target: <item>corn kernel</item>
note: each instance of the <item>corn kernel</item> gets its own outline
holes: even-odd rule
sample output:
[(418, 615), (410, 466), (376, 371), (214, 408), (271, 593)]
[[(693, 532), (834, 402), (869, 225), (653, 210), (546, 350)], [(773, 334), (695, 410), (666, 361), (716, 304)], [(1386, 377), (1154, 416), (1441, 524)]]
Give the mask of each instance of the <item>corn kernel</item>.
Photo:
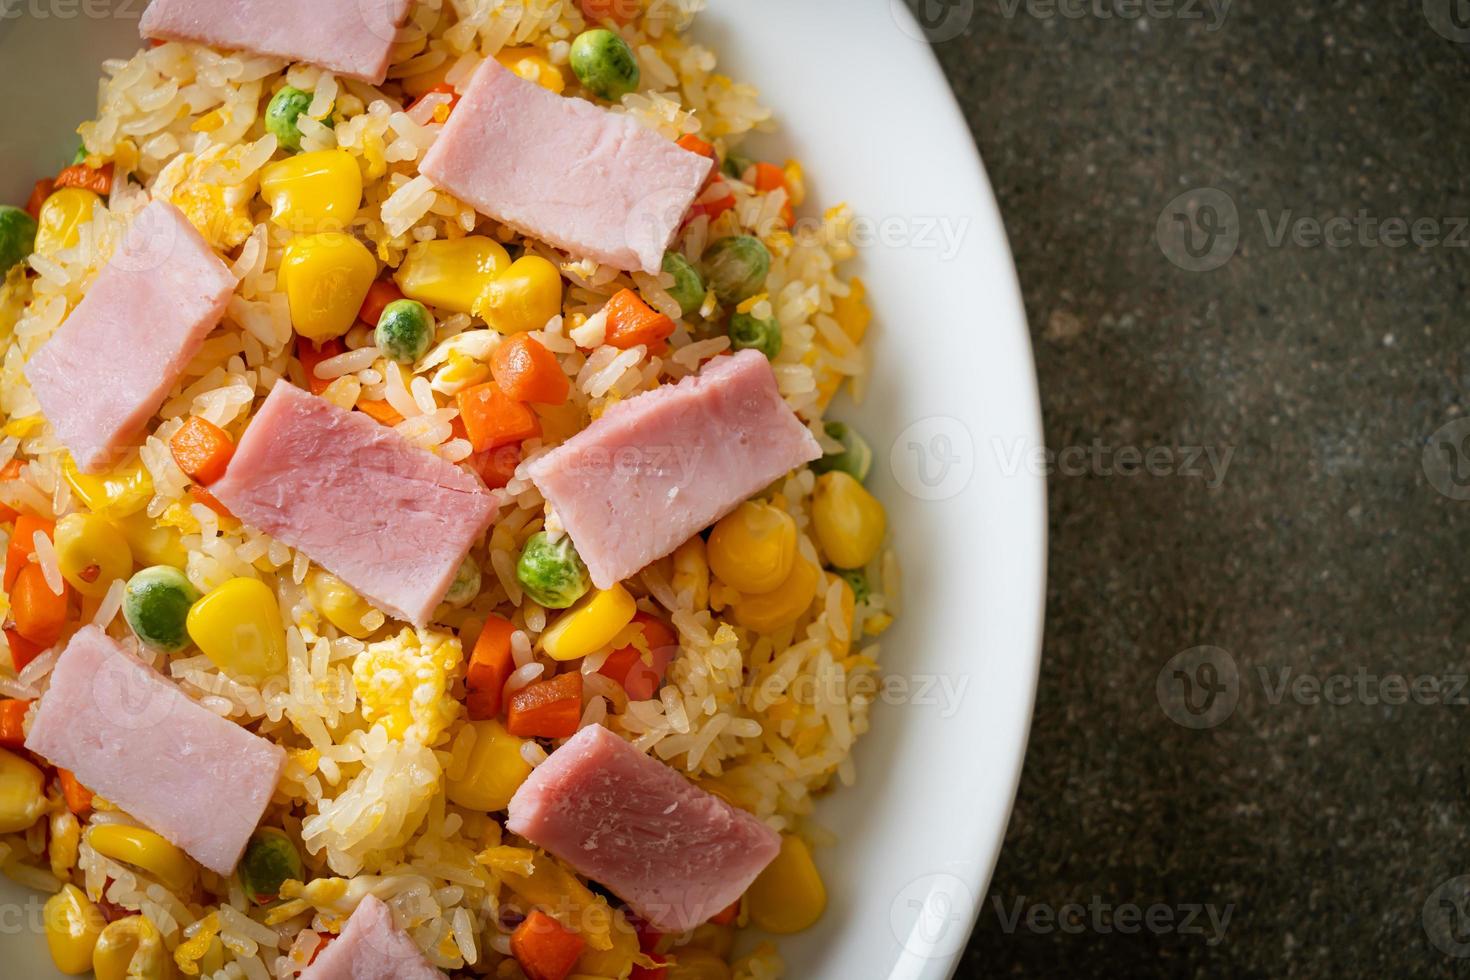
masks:
[(454, 241), (434, 240), (411, 245), (394, 277), (405, 297), (465, 315), (473, 313), (477, 302), (496, 276), (510, 267), (511, 261), (503, 246), (486, 236), (468, 236)]
[(364, 619), (373, 612), (373, 607), (339, 578), (323, 570), (316, 570), (309, 575), (306, 583), (308, 596), (316, 610), (343, 633), (361, 640), (374, 630), (364, 625)]
[(48, 856), (52, 873), (60, 880), (66, 880), (77, 864), (81, 835), (80, 824), (75, 814), (68, 810), (52, 811), (49, 819), (50, 833), (48, 845)]
[(63, 459), (63, 475), (78, 499), (91, 511), (109, 518), (123, 518), (141, 511), (153, 496), (154, 486), (151, 476), (140, 459), (102, 474), (83, 474), (68, 453)]
[(780, 586), (791, 573), (796, 560), (796, 524), (788, 514), (771, 504), (757, 501), (746, 501), (716, 524), (709, 537), (707, 552), (710, 568), (721, 581), (743, 593), (758, 594), (770, 592)]
[(518, 259), (495, 277), (475, 304), (473, 312), (484, 319), (489, 326), (504, 334), (510, 334), (542, 329), (549, 320), (562, 312), (563, 285), (560, 272), (554, 264), (539, 256), (527, 255)]
[(826, 906), (826, 894), (824, 885), (805, 842), (793, 835), (783, 835), (780, 851), (775, 859), (757, 878), (746, 894), (751, 921), (759, 927), (775, 934), (792, 934), (808, 928), (820, 918)]
[(259, 580), (241, 577), (229, 580), (195, 602), (189, 611), (186, 624), (187, 632), (203, 653), (227, 675), (247, 680), (260, 680), (282, 671), (285, 665), (284, 628), (278, 602), (272, 590)]
[(65, 884), (43, 906), (43, 919), (47, 943), (53, 962), (59, 971), (68, 975), (83, 975), (92, 969), (93, 951), (106, 922), (102, 914), (80, 889), (71, 884)]
[(812, 524), (819, 544), (830, 563), (841, 569), (859, 569), (872, 561), (881, 547), (886, 530), (886, 514), (881, 504), (849, 473), (834, 470), (817, 479), (812, 502)]
[(272, 208), (271, 220), (279, 226), (297, 232), (339, 231), (351, 223), (362, 201), (363, 186), (361, 172), (354, 158), (344, 150), (335, 149), (301, 153), (271, 164), (261, 170), (261, 196)]
[(474, 739), (462, 775), (453, 772), (446, 780), (447, 796), (452, 803), (472, 810), (495, 811), (505, 809), (511, 798), (533, 771), (520, 752), (526, 741), (510, 734), (497, 719), (468, 722), (457, 735), (456, 740)]
[(74, 247), (79, 241), (81, 227), (92, 220), (94, 205), (102, 200), (95, 192), (77, 187), (65, 187), (51, 194), (40, 209), (35, 240), (35, 251), (43, 255), (49, 256), (62, 250)]
[(97, 597), (105, 594), (115, 579), (127, 579), (132, 569), (132, 552), (125, 536), (116, 526), (99, 515), (75, 513), (60, 520), (55, 527), (54, 541), (60, 570), (66, 581), (84, 595)]
[(119, 824), (100, 824), (90, 827), (86, 833), (86, 841), (97, 852), (113, 860), (139, 868), (151, 875), (177, 894), (188, 895), (192, 889), (195, 878), (194, 866), (184, 852), (154, 832), (138, 827), (132, 827)]
[(142, 915), (134, 915), (113, 922), (102, 929), (93, 952), (92, 965), (97, 980), (165, 980), (171, 973), (171, 962), (159, 930)]
[(45, 813), (47, 806), (44, 790), (44, 778), (40, 769), (15, 753), (0, 748), (0, 833), (13, 833), (27, 830)]
[(560, 69), (551, 63), (539, 49), (529, 46), (502, 49), (496, 56), (496, 60), (503, 66), (522, 79), (532, 82), (556, 94), (561, 94), (565, 87), (565, 78)]
[(777, 588), (767, 593), (739, 596), (732, 605), (734, 619), (740, 626), (757, 632), (768, 633), (794, 625), (812, 604), (820, 581), (818, 568), (799, 555), (790, 574)]
[(569, 661), (584, 657), (611, 643), (632, 620), (636, 610), (635, 600), (620, 584), (606, 590), (595, 590), (581, 599), (558, 618), (540, 637), (539, 645), (548, 656), (557, 661)]
[(710, 572), (707, 560), (707, 548), (703, 538), (696, 534), (678, 548), (673, 555), (673, 572), (671, 584), (676, 594), (682, 595), (687, 592), (691, 597), (691, 608), (696, 611), (707, 609), (709, 602), (709, 582)]
[(292, 322), (297, 333), (315, 342), (341, 336), (351, 328), (377, 274), (377, 264), (371, 252), (357, 239), (342, 233), (330, 232), (296, 238), (287, 247), (281, 264), (280, 277), (288, 299)]

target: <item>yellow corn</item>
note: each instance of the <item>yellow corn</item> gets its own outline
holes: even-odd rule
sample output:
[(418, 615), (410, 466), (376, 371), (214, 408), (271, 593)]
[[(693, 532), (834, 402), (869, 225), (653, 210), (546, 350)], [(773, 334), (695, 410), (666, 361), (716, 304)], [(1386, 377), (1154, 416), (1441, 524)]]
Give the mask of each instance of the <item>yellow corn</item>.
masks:
[(416, 244), (410, 247), (395, 275), (396, 282), (406, 297), (433, 306), (464, 314), (473, 313), (478, 300), (497, 275), (510, 267), (511, 261), (503, 246), (486, 236), (469, 236), (454, 241), (436, 240)]
[(518, 259), (495, 277), (475, 304), (473, 312), (484, 319), (489, 326), (504, 334), (510, 334), (540, 329), (553, 317), (561, 314), (563, 289), (561, 275), (556, 266), (546, 259), (533, 255), (527, 255)]
[(170, 958), (158, 929), (142, 915), (134, 915), (111, 923), (102, 930), (93, 952), (92, 965), (97, 980), (167, 980), (173, 972)]
[(309, 575), (306, 582), (308, 597), (318, 612), (343, 633), (359, 639), (365, 638), (373, 631), (363, 625), (363, 620), (373, 611), (373, 607), (339, 578), (323, 570), (316, 570)]
[(301, 153), (271, 164), (262, 170), (260, 180), (261, 196), (272, 208), (271, 220), (277, 225), (298, 233), (342, 230), (352, 221), (361, 203), (363, 190), (362, 176), (355, 159), (347, 151), (336, 149)]
[(230, 580), (208, 593), (190, 608), (186, 622), (187, 632), (202, 652), (226, 674), (246, 680), (259, 680), (280, 672), (285, 665), (284, 628), (277, 599), (270, 588), (258, 580), (244, 577)]
[(456, 742), (463, 739), (474, 738), (462, 775), (456, 770), (446, 781), (448, 799), (453, 803), (471, 810), (496, 811), (505, 809), (515, 792), (533, 771), (520, 752), (526, 740), (509, 734), (499, 721), (491, 719), (467, 723), (456, 738)]
[(44, 778), (40, 769), (20, 756), (0, 748), (0, 833), (12, 833), (27, 830), (44, 814), (47, 804), (44, 794)]
[(558, 618), (540, 637), (539, 645), (548, 656), (557, 661), (569, 661), (584, 657), (607, 645), (631, 622), (636, 611), (635, 599), (619, 584), (607, 590), (595, 590), (581, 599)]
[(159, 835), (143, 828), (114, 824), (97, 824), (86, 831), (86, 841), (97, 852), (113, 860), (139, 868), (150, 874), (177, 894), (188, 895), (192, 890), (195, 878), (194, 865), (184, 852)]
[(794, 520), (782, 510), (768, 503), (748, 500), (717, 523), (710, 534), (707, 551), (709, 566), (717, 578), (742, 593), (757, 594), (769, 592), (778, 587), (790, 575), (796, 559), (797, 530)]
[(539, 85), (556, 94), (561, 94), (565, 86), (565, 78), (560, 69), (551, 63), (539, 49), (529, 46), (502, 49), (496, 56), (496, 61), (521, 78)]
[(741, 595), (733, 604), (732, 609), (735, 620), (740, 626), (757, 632), (768, 633), (793, 625), (811, 605), (820, 581), (818, 568), (803, 558), (798, 557), (788, 578), (772, 592), (753, 595)]
[(699, 949), (689, 948), (675, 951), (673, 955), (674, 961), (665, 971), (665, 980), (730, 980), (732, 973), (731, 969), (725, 961), (710, 951)]
[(81, 226), (92, 220), (94, 205), (101, 201), (100, 196), (89, 190), (76, 187), (65, 187), (51, 194), (40, 209), (34, 251), (46, 256), (74, 246), (79, 242)]
[(187, 553), (182, 544), (179, 532), (175, 529), (158, 525), (144, 513), (138, 513), (115, 521), (116, 526), (121, 530), (135, 558), (146, 565), (167, 565), (181, 569), (185, 567), (187, 560)]
[(330, 339), (346, 333), (356, 321), (357, 314), (377, 273), (376, 261), (370, 251), (358, 240), (347, 234), (329, 232), (295, 238), (287, 247), (281, 264), (280, 277), (288, 299), (293, 325), (297, 333), (315, 341)]
[(43, 920), (48, 948), (56, 968), (66, 975), (79, 975), (92, 970), (93, 950), (106, 923), (101, 913), (78, 887), (66, 883), (43, 907)]
[(50, 832), (48, 851), (49, 863), (53, 874), (59, 879), (65, 881), (77, 863), (81, 836), (80, 824), (75, 815), (68, 810), (53, 810), (49, 818)]
[(881, 547), (886, 529), (886, 516), (883, 506), (855, 478), (845, 472), (833, 471), (822, 476), (817, 480), (812, 503), (812, 521), (817, 540), (831, 564), (842, 569), (859, 569), (871, 562)]
[(63, 475), (78, 499), (91, 511), (109, 518), (123, 518), (142, 510), (153, 496), (154, 486), (151, 475), (139, 459), (103, 474), (83, 474), (68, 453), (63, 460)]
[(128, 577), (132, 569), (132, 552), (125, 535), (113, 524), (97, 514), (74, 513), (64, 518), (55, 525), (54, 541), (60, 570), (65, 580), (84, 595), (96, 597), (105, 594), (114, 580)]
[(791, 934), (807, 929), (821, 917), (826, 905), (825, 887), (805, 842), (793, 835), (783, 835), (780, 851), (774, 861), (761, 873), (745, 895), (751, 922), (770, 933)]
[(709, 582), (710, 572), (707, 560), (707, 549), (703, 538), (696, 534), (678, 548), (673, 555), (672, 587), (677, 594), (690, 593), (692, 607), (696, 612), (707, 608), (709, 600)]

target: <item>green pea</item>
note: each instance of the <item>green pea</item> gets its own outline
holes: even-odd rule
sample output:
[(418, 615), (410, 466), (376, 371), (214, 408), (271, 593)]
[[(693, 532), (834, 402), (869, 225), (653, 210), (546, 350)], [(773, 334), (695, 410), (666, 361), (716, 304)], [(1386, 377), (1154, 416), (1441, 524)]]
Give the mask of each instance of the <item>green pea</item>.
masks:
[(136, 572), (126, 583), (123, 606), (125, 619), (139, 639), (149, 646), (171, 654), (187, 648), (192, 643), (185, 627), (189, 609), (201, 596), (181, 570), (170, 566), (153, 566)]
[(733, 305), (759, 293), (764, 285), (770, 268), (771, 256), (765, 245), (758, 239), (751, 236), (740, 235), (723, 238), (714, 242), (704, 254), (702, 264), (705, 278), (722, 303)]
[(734, 153), (729, 153), (722, 165), (722, 172), (733, 179), (743, 181), (745, 172), (755, 163), (751, 159)]
[(261, 828), (251, 836), (237, 868), (238, 877), (247, 896), (254, 904), (261, 906), (271, 905), (278, 901), (282, 885), (288, 880), (304, 881), (305, 875), (304, 865), (295, 845), (287, 834), (277, 828)]
[(609, 101), (618, 101), (626, 94), (636, 91), (640, 80), (640, 70), (633, 51), (622, 37), (610, 30), (600, 28), (583, 32), (573, 42), (570, 53), (570, 65), (583, 86), (596, 96)]
[[(267, 131), (276, 136), (279, 146), (292, 152), (301, 150), (301, 134), (298, 124), (299, 117), (306, 112), (314, 98), (313, 94), (287, 85), (274, 95), (267, 106), (265, 124)], [(334, 128), (335, 118), (329, 114), (323, 121), (324, 125)]]
[(33, 252), (37, 226), (36, 222), (25, 210), (7, 205), (0, 205), (0, 281), (15, 266), (22, 262)]
[(825, 455), (812, 464), (812, 469), (819, 474), (835, 471), (843, 471), (863, 483), (870, 470), (873, 458), (871, 449), (859, 433), (844, 423), (836, 421), (826, 422), (824, 427), (826, 435), (842, 444), (842, 450)]
[(481, 593), (482, 575), (480, 567), (473, 557), (466, 556), (448, 590), (443, 601), (456, 608), (466, 605), (472, 601)]
[(70, 162), (73, 165), (83, 164), (88, 154), (85, 143), (80, 143)]
[(773, 361), (782, 348), (782, 332), (779, 324), (774, 318), (766, 319), (758, 318), (750, 314), (736, 313), (731, 316), (728, 332), (733, 348), (737, 350), (746, 349), (758, 350)]
[(837, 570), (833, 573), (849, 584), (853, 591), (856, 603), (862, 604), (871, 596), (871, 587), (866, 575), (862, 570)]
[(528, 596), (544, 608), (559, 609), (570, 607), (590, 588), (587, 570), (569, 537), (564, 535), (554, 540), (547, 532), (538, 532), (528, 539), (517, 565), (517, 577)]
[(400, 364), (411, 365), (424, 355), (432, 342), (435, 329), (434, 318), (425, 305), (415, 300), (403, 299), (388, 304), (384, 309), (375, 328), (375, 344), (386, 357)]
[(681, 252), (666, 252), (661, 269), (674, 277), (675, 283), (667, 290), (669, 294), (681, 307), (681, 314), (687, 318), (697, 313), (703, 304), (707, 290), (701, 275)]

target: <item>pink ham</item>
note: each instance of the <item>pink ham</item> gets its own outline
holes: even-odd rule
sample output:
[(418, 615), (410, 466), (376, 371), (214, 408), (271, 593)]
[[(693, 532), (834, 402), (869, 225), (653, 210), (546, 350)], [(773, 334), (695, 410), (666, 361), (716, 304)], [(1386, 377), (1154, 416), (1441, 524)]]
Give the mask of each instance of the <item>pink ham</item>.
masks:
[(659, 272), (666, 249), (712, 168), (714, 163), (637, 124), (630, 116), (616, 114), (580, 99), (562, 97), (520, 78), (490, 58), (480, 67), (421, 166), (421, 173), (482, 213), (576, 255), (628, 271)]
[(425, 624), (447, 591), (468, 550), (494, 519), (497, 506), (483, 484), (464, 469), (412, 444), (391, 429), (358, 412), (348, 412), (283, 380), (277, 383), (245, 431), (225, 475), (209, 489), (235, 516), (306, 554), (390, 614), (418, 625)]
[(598, 588), (608, 588), (666, 554), (789, 470), (822, 456), (819, 445), (780, 396), (769, 361), (759, 352), (748, 350), (710, 361), (698, 376), (615, 404), (583, 431), (530, 465), (528, 473), (567, 530)]
[(230, 875), (272, 796), (287, 756), (283, 749), (198, 704), (96, 627), (88, 626), (74, 635), (57, 662), (24, 744), (52, 764), (72, 771), (81, 783), (134, 816), (214, 872)]
[(399, 26), (404, 23), (412, 0), (187, 0), (152, 0), (141, 20), (140, 32), (143, 37), (190, 42), (314, 64), (338, 74), (379, 85), (386, 77), (390, 52)]
[(360, 903), (337, 938), (331, 941), (301, 975), (301, 980), (444, 980), (445, 974), (431, 964), (411, 938), (395, 923), (390, 907), (370, 893)]
[(107, 468), (123, 450), (133, 446), (212, 328), (218, 323), (237, 281), (179, 209), (161, 200), (148, 205), (134, 219), (125, 240), (63, 324), (23, 368), (25, 374), (46, 418), (81, 469), (93, 473)]
[(698, 926), (739, 898), (780, 850), (780, 836), (753, 816), (704, 791), (666, 765), (642, 753), (603, 726), (584, 727), (535, 770), (509, 803), (508, 829), (552, 853), (585, 876), (604, 885), (661, 932), (681, 932)]

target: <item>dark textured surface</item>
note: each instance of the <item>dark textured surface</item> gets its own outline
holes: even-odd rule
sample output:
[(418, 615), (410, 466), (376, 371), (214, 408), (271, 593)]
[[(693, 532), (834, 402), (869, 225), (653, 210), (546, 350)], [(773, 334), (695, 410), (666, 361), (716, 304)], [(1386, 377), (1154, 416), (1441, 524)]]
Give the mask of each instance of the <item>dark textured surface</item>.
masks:
[[(1055, 15), (1056, 5), (977, 0), (963, 34), (935, 45), (985, 158), (1008, 227), (1031, 320), (1050, 447), (1169, 447), (1174, 475), (1120, 474), (1106, 456), (1079, 458), (1052, 478), (1049, 618), (1037, 710), (1019, 798), (1004, 851), (960, 976), (1442, 977), (1470, 974), (1470, 960), (1444, 953), (1470, 932), (1440, 883), (1470, 871), (1466, 704), (1456, 676), (1470, 671), (1470, 628), (1460, 597), (1470, 540), (1470, 505), (1436, 491), (1421, 456), (1461, 462), (1458, 438), (1440, 445), (1434, 433), (1463, 414), (1467, 368), (1461, 355), (1470, 233), (1455, 217), (1470, 215), (1470, 144), (1462, 110), (1470, 96), (1470, 45), (1447, 40), (1429, 21), (1450, 0), (1235, 0), (1225, 18), (1184, 19), (1186, 0), (1128, 19), (1098, 17), (1114, 3), (1086, 0), (1081, 18)], [(1214, 271), (1188, 272), (1168, 260), (1154, 230), (1171, 198), (1204, 186), (1224, 191), (1239, 209), (1239, 249)], [(1193, 935), (1162, 923), (1123, 935), (1107, 912), (1085, 911), (1067, 934), (1025, 913), (1069, 904), (1167, 906), (1176, 926), (1194, 904), (1233, 908), (1221, 938), (1203, 913)], [(1202, 645), (1220, 648), (1182, 664), (1186, 678), (1220, 689), (1217, 712), (1239, 704), (1214, 728), (1178, 725), (1177, 676), (1166, 670), (1163, 704), (1155, 683), (1172, 656)], [(1290, 217), (1348, 217), (1358, 225), (1335, 247), (1273, 242), (1268, 227)], [(1392, 247), (1366, 221), (1430, 219), (1449, 243)], [(1278, 685), (1284, 671), (1329, 683), (1335, 705)], [(1210, 447), (1230, 465), (1182, 475), (1188, 447)], [(1420, 697), (1402, 701), (1390, 673), (1419, 680)], [(1222, 225), (1220, 210), (1194, 212), (1195, 228)]]

